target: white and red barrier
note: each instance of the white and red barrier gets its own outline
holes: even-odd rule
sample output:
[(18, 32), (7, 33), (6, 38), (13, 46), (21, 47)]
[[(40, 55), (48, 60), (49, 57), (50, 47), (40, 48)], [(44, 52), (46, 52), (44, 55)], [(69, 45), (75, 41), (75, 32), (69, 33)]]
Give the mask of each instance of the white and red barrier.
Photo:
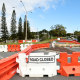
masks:
[(63, 40), (65, 39), (57, 41), (60, 42), (68, 43), (75, 44), (80, 44), (80, 43), (74, 40), (71, 41), (67, 40)]
[(0, 45), (0, 52), (12, 52), (21, 51), (27, 48), (27, 46), (31, 45), (33, 44), (17, 44), (19, 45), (14, 44), (12, 45)]
[(18, 43), (22, 44), (20, 43), (30, 42), (28, 43), (32, 42), (35, 43), (39, 41), (35, 39), (31, 39), (33, 40), (18, 40)]
[[(42, 48), (49, 48), (49, 45), (51, 44), (47, 43), (45, 44), (38, 44), (37, 46), (35, 45), (28, 46), (26, 49), (18, 53), (6, 58), (0, 60), (0, 80), (8, 80), (12, 78), (10, 77), (13, 77), (16, 73), (16, 71), (19, 66), (19, 65), (16, 61), (17, 56), (18, 58), (18, 54), (22, 53), (26, 53), (26, 55), (29, 55), (32, 51)], [(41, 45), (42, 45), (42, 46), (41, 47)], [(36, 47), (35, 48), (35, 46), (36, 46)]]
[(53, 49), (55, 47), (56, 41), (53, 41), (51, 45), (52, 45)]
[(7, 52), (8, 50), (8, 49), (7, 45), (0, 45), (0, 52)]
[(20, 47), (21, 51), (25, 49), (30, 45), (33, 45), (31, 44), (21, 44)]
[[(80, 76), (80, 52), (74, 52), (71, 54), (67, 54), (67, 52), (61, 52), (60, 54), (60, 58), (56, 61), (60, 62), (60, 70), (58, 70), (58, 74), (59, 73), (64, 76), (68, 76), (72, 75), (76, 76)], [(77, 80), (76, 78), (75, 80)]]
[[(60, 67), (57, 65), (57, 60), (55, 59), (59, 59), (59, 54), (56, 53), (58, 52), (49, 52), (48, 54), (42, 53), (30, 53), (30, 55), (26, 55), (25, 53), (21, 54), (19, 54), (17, 59), (16, 60), (19, 64), (19, 68), (17, 69), (17, 73), (19, 73), (22, 77), (26, 77), (24, 76), (29, 75), (29, 77), (42, 77), (46, 75), (49, 77), (52, 77), (57, 75), (57, 69), (58, 71)], [(28, 62), (26, 62), (26, 57), (28, 60)]]

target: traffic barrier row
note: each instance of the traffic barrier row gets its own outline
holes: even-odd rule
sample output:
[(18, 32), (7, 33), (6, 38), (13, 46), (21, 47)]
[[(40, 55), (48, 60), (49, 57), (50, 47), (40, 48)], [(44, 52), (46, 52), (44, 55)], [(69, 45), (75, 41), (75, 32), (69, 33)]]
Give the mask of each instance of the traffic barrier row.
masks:
[(23, 43), (23, 40), (18, 40), (18, 43), (21, 43), (19, 44)]
[(22, 44), (21, 43), (29, 42), (33, 42), (34, 43), (39, 41), (37, 40), (18, 40), (18, 43)]
[(38, 42), (38, 40), (32, 40), (33, 43)]
[(21, 49), (20, 50), (20, 45), (0, 45), (0, 52), (11, 52), (20, 51)]
[(0, 80), (9, 80), (12, 76), (16, 74), (16, 70), (18, 66), (18, 63), (17, 65), (16, 60), (17, 54), (11, 56), (7, 58), (5, 58), (0, 60)]
[[(71, 76), (71, 75), (74, 75), (74, 76), (80, 76), (80, 52), (74, 52), (72, 54), (69, 54), (65, 52), (62, 52), (60, 53), (60, 58), (58, 56), (55, 61), (57, 60), (60, 64), (59, 66), (60, 66), (60, 69), (59, 68), (57, 68), (57, 63), (56, 64), (55, 70), (53, 70), (53, 75), (55, 73), (55, 75), (58, 75), (56, 73), (58, 72), (58, 73), (60, 73), (60, 75), (63, 75), (63, 76)], [(43, 75), (45, 75), (45, 72), (46, 72), (46, 74), (48, 75), (48, 77), (51, 77), (52, 75), (49, 75), (46, 71), (45, 72), (41, 70), (43, 69), (42, 65), (43, 66), (43, 64), (41, 64), (39, 65), (39, 63), (37, 62), (38, 64), (36, 64), (32, 62), (32, 63), (30, 63), (30, 66), (29, 63), (28, 64), (24, 61), (24, 63), (25, 64), (24, 67), (25, 67), (25, 71), (23, 71), (23, 67), (21, 66), (18, 68), (18, 73), (22, 73), (22, 74), (20, 74), (23, 78), (25, 75), (29, 75), (30, 77), (43, 77)], [(43, 53), (39, 53), (37, 54), (35, 53), (33, 54), (32, 53), (27, 55), (29, 55), (29, 57), (31, 56), (32, 57), (32, 56), (35, 56), (36, 57), (37, 56), (38, 59), (38, 56), (40, 57), (41, 55), (43, 55)], [(38, 70), (41, 69), (40, 71), (38, 71), (38, 73), (36, 74), (36, 70), (38, 69)], [(19, 61), (18, 62), (21, 65), (20, 61), (23, 61), (18, 59)], [(28, 60), (28, 56), (27, 56), (27, 60), (29, 62), (30, 59)], [(39, 48), (35, 46), (36, 49), (39, 49)], [(36, 70), (35, 69), (34, 66), (36, 65)], [(52, 69), (52, 68), (49, 67), (50, 68), (49, 70)], [(46, 70), (45, 66), (44, 66), (45, 70)], [(35, 49), (32, 48), (34, 51)], [(30, 68), (32, 71), (29, 70)], [(42, 73), (40, 76), (40, 73)], [(47, 66), (49, 66), (49, 64)], [(47, 70), (49, 72), (48, 69)], [(42, 71), (42, 72), (40, 72), (40, 71)], [(33, 75), (33, 73), (35, 74)], [(29, 64), (29, 67), (28, 67)], [(28, 70), (26, 71), (26, 70)], [(56, 73), (55, 72), (56, 71)], [(46, 54), (45, 54), (46, 55)], [(49, 55), (49, 54), (48, 55)], [(24, 59), (24, 58), (23, 58)], [(23, 63), (22, 63), (23, 64)], [(33, 63), (33, 64), (32, 63)], [(45, 64), (46, 65), (46, 64)], [(33, 65), (33, 66), (32, 66)], [(39, 66), (38, 66), (39, 65)], [(40, 66), (41, 65), (41, 66)], [(54, 66), (53, 66), (54, 67)], [(57, 69), (57, 70), (56, 70)], [(58, 70), (59, 69), (59, 70)], [(21, 71), (21, 72), (20, 72)], [(40, 72), (40, 73), (39, 72)], [(44, 73), (43, 73), (44, 72)], [(54, 75), (53, 76), (54, 76)]]
[[(28, 46), (27, 48), (20, 52), (11, 56), (0, 60), (0, 80), (8, 80), (17, 73), (16, 72), (16, 71), (19, 66), (17, 62), (16, 64), (16, 59), (18, 56), (18, 54), (25, 53), (28, 55), (33, 51), (41, 48), (49, 48), (50, 44), (48, 43), (44, 44), (39, 44)], [(80, 76), (80, 52), (73, 52), (72, 54), (62, 53), (60, 53), (60, 59), (56, 60), (59, 62), (60, 62), (60, 70), (58, 70), (58, 74), (59, 73), (64, 76), (74, 75), (75, 76)], [(27, 60), (28, 62), (28, 59)]]
[[(28, 55), (33, 51), (33, 49), (36, 50), (41, 48), (45, 48), (46, 47), (46, 48), (49, 48), (49, 44), (47, 44), (47, 45), (46, 44), (42, 44), (42, 47), (41, 47), (41, 43), (40, 46), (39, 45), (37, 47), (34, 48), (32, 47), (33, 45), (32, 46), (29, 46), (24, 50), (9, 57), (0, 60), (0, 80), (8, 80), (16, 74), (16, 71), (19, 66), (18, 63), (16, 63), (16, 59), (18, 57), (18, 54), (20, 54), (20, 53), (25, 53)], [(45, 45), (46, 45), (46, 46)], [(39, 48), (38, 48), (39, 47)]]
[(17, 44), (19, 45), (13, 44), (15, 45), (0, 45), (0, 52), (12, 52), (21, 51), (27, 48), (27, 46), (32, 45), (33, 44)]
[(80, 43), (74, 40), (73, 41), (63, 40), (61, 40), (57, 42), (61, 42), (70, 43), (75, 44), (80, 44)]
[(62, 39), (58, 38), (60, 39), (52, 39), (49, 41), (54, 41), (58, 40), (58, 42), (61, 42), (74, 44), (80, 44), (80, 43), (75, 40), (69, 41), (71, 40)]
[(50, 47), (49, 43), (45, 43), (47, 44), (38, 44), (32, 45), (32, 51), (36, 51), (34, 50), (44, 48), (49, 48)]
[(8, 51), (11, 52), (20, 51), (20, 45), (8, 45)]

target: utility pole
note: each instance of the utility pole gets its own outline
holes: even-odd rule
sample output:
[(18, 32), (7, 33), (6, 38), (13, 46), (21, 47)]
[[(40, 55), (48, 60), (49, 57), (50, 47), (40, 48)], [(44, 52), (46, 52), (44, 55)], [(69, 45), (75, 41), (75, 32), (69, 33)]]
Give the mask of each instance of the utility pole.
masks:
[(25, 6), (23, 2), (22, 1), (22, 0), (19, 1), (22, 3), (22, 4), (25, 10), (26, 14), (26, 29), (25, 36), (25, 40), (27, 40), (27, 11)]
[(25, 40), (27, 40), (27, 12), (26, 15), (26, 31)]
[(37, 29), (37, 34), (38, 40), (39, 42), (39, 36), (38, 27)]
[[(27, 12), (26, 8), (22, 0), (19, 1), (22, 3), (22, 4), (25, 10), (26, 14), (26, 29), (25, 40), (27, 40), (27, 16), (28, 10)], [(30, 12), (32, 13), (32, 11), (28, 11)], [(40, 8), (39, 6), (38, 8)]]

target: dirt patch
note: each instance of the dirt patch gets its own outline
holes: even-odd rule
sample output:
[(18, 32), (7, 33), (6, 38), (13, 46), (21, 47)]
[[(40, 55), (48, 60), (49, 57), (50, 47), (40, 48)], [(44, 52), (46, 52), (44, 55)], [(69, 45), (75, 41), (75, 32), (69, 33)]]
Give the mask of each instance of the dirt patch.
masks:
[(54, 48), (46, 48), (46, 50), (50, 50), (62, 52), (67, 52), (68, 54), (72, 54), (73, 51), (63, 47), (57, 47), (57, 46)]
[(58, 43), (59, 44), (55, 44), (56, 46), (61, 47), (71, 47), (69, 46), (76, 47), (80, 47), (80, 44), (70, 44), (68, 43), (64, 44), (66, 43), (62, 44)]

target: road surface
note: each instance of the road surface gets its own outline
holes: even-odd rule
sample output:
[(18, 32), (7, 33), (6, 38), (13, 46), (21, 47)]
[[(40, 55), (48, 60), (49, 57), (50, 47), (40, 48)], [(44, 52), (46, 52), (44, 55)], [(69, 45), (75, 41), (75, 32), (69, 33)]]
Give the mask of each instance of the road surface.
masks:
[(2, 59), (12, 55), (18, 53), (16, 52), (0, 52), (0, 59)]
[[(80, 77), (77, 77), (73, 76), (67, 77), (59, 75), (49, 78), (48, 77), (36, 78), (27, 77), (21, 78), (23, 77), (19, 76), (19, 74), (17, 74), (13, 76), (10, 80), (80, 80)], [(17, 53), (18, 52), (0, 52), (0, 59), (10, 56)], [(51, 50), (47, 49), (49, 50), (43, 49), (39, 49), (41, 50), (34, 51), (33, 53), (39, 52), (37, 53), (41, 52), (48, 53), (48, 52), (52, 52), (54, 50)], [(69, 49), (73, 51), (80, 51), (80, 48), (71, 48), (67, 47), (67, 49)], [(57, 52), (59, 52), (58, 50)]]

